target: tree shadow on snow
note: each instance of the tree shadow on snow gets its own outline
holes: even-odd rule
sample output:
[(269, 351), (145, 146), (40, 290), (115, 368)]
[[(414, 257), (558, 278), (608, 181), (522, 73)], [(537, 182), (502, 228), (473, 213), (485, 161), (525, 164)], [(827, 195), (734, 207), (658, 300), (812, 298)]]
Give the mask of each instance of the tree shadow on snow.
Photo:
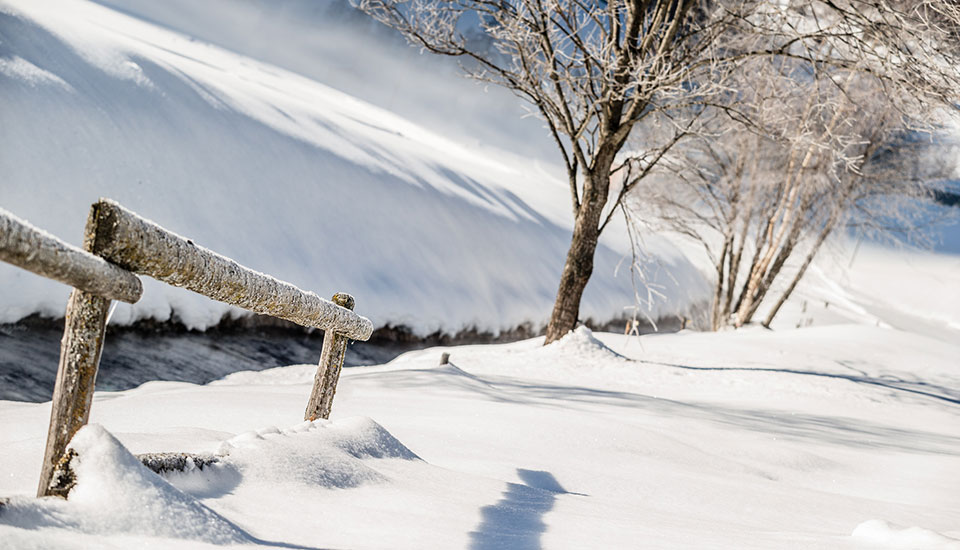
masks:
[(544, 515), (553, 508), (557, 494), (580, 494), (567, 492), (550, 472), (518, 469), (517, 472), (523, 484), (510, 483), (498, 503), (481, 508), (482, 519), (479, 526), (471, 534), (471, 550), (509, 549), (514, 550), (537, 550), (543, 547), (540, 540), (547, 527), (543, 520)]
[(855, 371), (855, 375), (783, 368), (733, 367), (701, 367), (655, 361), (642, 361), (647, 363), (687, 370), (702, 371), (731, 371), (780, 373), (805, 376), (813, 376), (844, 380), (923, 396), (953, 404), (960, 404), (960, 391), (918, 380), (907, 380), (889, 375), (878, 377), (868, 375), (865, 371), (854, 368), (848, 361), (836, 361), (840, 365)]
[[(675, 418), (703, 419), (721, 425), (798, 440), (811, 440), (848, 447), (935, 454), (960, 455), (960, 437), (915, 428), (911, 429), (858, 419), (793, 411), (777, 411), (684, 400), (674, 400), (636, 392), (607, 390), (540, 381), (530, 381), (503, 376), (480, 376), (451, 365), (440, 367), (354, 376), (353, 381), (375, 376), (382, 380), (388, 378), (392, 388), (415, 388), (427, 386), (474, 393), (492, 401), (554, 408), (591, 410), (596, 405), (620, 407)], [(917, 388), (899, 387), (893, 380), (838, 374), (770, 369), (789, 374), (817, 376), (876, 386), (917, 394)], [(671, 364), (667, 366), (694, 370), (739, 370), (760, 372), (764, 369), (693, 367)], [(952, 398), (942, 395), (923, 395), (950, 403)]]

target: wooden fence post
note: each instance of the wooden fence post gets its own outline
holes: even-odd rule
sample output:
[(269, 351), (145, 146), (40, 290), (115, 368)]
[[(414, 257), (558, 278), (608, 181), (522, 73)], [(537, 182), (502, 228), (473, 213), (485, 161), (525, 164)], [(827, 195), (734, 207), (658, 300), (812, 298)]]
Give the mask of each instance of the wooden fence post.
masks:
[[(330, 414), (333, 400), (344, 359), (348, 337), (329, 329), (325, 331), (321, 355), (310, 398), (305, 413), (304, 419), (310, 421), (320, 418), (327, 419)], [(336, 293), (331, 300), (338, 305), (352, 311), (355, 306), (355, 300), (351, 295), (344, 293)]]
[[(69, 442), (78, 430), (88, 422), (95, 381), (101, 355), (110, 300), (75, 288), (69, 298), (65, 315), (65, 327), (54, 392), (47, 440), (37, 496), (65, 496), (60, 488), (51, 485), (56, 470)], [(90, 212), (85, 230), (84, 250), (96, 254), (96, 236), (97, 214), (95, 206)]]

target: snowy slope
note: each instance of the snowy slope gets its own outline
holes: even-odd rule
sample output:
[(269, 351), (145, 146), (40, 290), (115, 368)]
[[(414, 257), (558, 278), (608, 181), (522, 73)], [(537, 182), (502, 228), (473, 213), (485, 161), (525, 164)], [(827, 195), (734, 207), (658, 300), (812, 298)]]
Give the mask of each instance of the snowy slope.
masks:
[[(451, 365), (437, 366), (441, 348), (412, 352), (384, 366), (348, 368), (339, 386), (332, 422), (298, 423), (315, 368), (310, 365), (237, 373), (205, 386), (157, 381), (123, 393), (97, 392), (92, 422), (74, 441), (82, 458), (76, 495), (67, 501), (32, 499), (50, 404), (0, 403), (0, 495), (17, 495), (0, 514), (0, 548), (86, 547), (199, 548), (235, 543), (298, 548), (517, 548), (960, 549), (960, 475), (960, 377), (955, 366), (960, 347), (893, 329), (849, 325), (778, 332), (751, 330), (717, 334), (678, 333), (633, 339), (581, 330), (544, 349), (541, 338), (507, 345), (449, 348)], [(127, 453), (175, 450), (222, 454), (221, 463), (207, 469), (157, 477), (139, 467)]]
[[(468, 124), (453, 138), (323, 84), (322, 74), (303, 75), (179, 32), (176, 17), (161, 24), (157, 13), (134, 17), (147, 3), (130, 2), (122, 11), (83, 0), (0, 1), (0, 144), (0, 204), (71, 243), (78, 243), (89, 204), (101, 196), (114, 198), (142, 215), (238, 261), (324, 295), (346, 290), (357, 296), (358, 310), (380, 324), (404, 323), (423, 333), (440, 328), (453, 332), (469, 324), (493, 331), (528, 321), (541, 324), (549, 312), (569, 238), (569, 201), (560, 172), (524, 145), (533, 131), (511, 132), (512, 122), (491, 147), (463, 140), (479, 116), (475, 111), (461, 119)], [(172, 312), (190, 327), (202, 328), (218, 321), (227, 308), (182, 291), (148, 282), (143, 300), (133, 307), (120, 305), (112, 320), (123, 323), (146, 317), (168, 319)], [(0, 322), (10, 322), (34, 312), (62, 316), (67, 288), (0, 265)], [(629, 277), (614, 274), (625, 253), (623, 238), (614, 231), (597, 256), (596, 276), (588, 289), (583, 316), (604, 320), (620, 315), (632, 301)], [(702, 277), (667, 244), (652, 237), (648, 243), (672, 274), (653, 280), (670, 299), (658, 307), (675, 311), (703, 295)], [(302, 66), (310, 48), (294, 46), (288, 58), (278, 48), (249, 51), (287, 66)], [(193, 7), (194, 23), (212, 20), (218, 3)], [(208, 31), (210, 41), (237, 44), (236, 35)], [(492, 103), (479, 87), (456, 89), (479, 98), (480, 105)], [(274, 38), (290, 17), (264, 26)], [(417, 112), (406, 98), (399, 109), (413, 116)], [(446, 72), (423, 85), (454, 78)], [(447, 129), (459, 121), (447, 115)], [(296, 37), (303, 26), (287, 29)], [(350, 78), (337, 76), (343, 88)]]
[(892, 248), (875, 244), (838, 241), (822, 252), (772, 325), (777, 330), (808, 326), (827, 326), (849, 322), (881, 327), (892, 327), (952, 343), (960, 342), (960, 254)]

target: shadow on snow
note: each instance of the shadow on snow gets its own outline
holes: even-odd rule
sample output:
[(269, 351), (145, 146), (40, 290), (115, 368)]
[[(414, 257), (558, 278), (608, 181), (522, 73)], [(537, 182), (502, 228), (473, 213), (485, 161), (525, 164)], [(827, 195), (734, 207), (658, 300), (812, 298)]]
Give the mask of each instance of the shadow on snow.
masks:
[(508, 548), (512, 550), (537, 550), (543, 547), (540, 540), (547, 527), (543, 520), (544, 515), (552, 509), (558, 494), (580, 494), (567, 492), (550, 472), (518, 469), (517, 473), (523, 484), (510, 483), (498, 502), (481, 509), (482, 520), (475, 531), (471, 532), (471, 550), (488, 550)]

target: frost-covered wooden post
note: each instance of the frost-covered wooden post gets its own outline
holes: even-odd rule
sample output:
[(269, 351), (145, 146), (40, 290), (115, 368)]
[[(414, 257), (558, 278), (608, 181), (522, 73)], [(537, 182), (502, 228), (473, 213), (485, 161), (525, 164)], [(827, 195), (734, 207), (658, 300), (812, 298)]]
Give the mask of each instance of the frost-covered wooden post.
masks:
[[(348, 341), (348, 337), (331, 329), (325, 331), (321, 355), (310, 398), (305, 413), (304, 419), (310, 421), (320, 418), (328, 419), (332, 408), (332, 404), (343, 362)], [(331, 300), (338, 305), (352, 311), (355, 306), (355, 300), (351, 295), (344, 293), (336, 293)]]
[[(63, 457), (69, 442), (78, 430), (88, 422), (95, 382), (104, 340), (106, 322), (111, 299), (75, 287), (69, 298), (65, 315), (65, 326), (54, 392), (47, 439), (37, 496), (64, 496), (58, 487), (51, 486), (57, 466)], [(85, 229), (84, 251), (97, 253), (97, 210), (95, 205), (90, 212)], [(136, 279), (134, 275), (124, 272), (125, 276)], [(136, 284), (139, 298), (139, 280)]]

